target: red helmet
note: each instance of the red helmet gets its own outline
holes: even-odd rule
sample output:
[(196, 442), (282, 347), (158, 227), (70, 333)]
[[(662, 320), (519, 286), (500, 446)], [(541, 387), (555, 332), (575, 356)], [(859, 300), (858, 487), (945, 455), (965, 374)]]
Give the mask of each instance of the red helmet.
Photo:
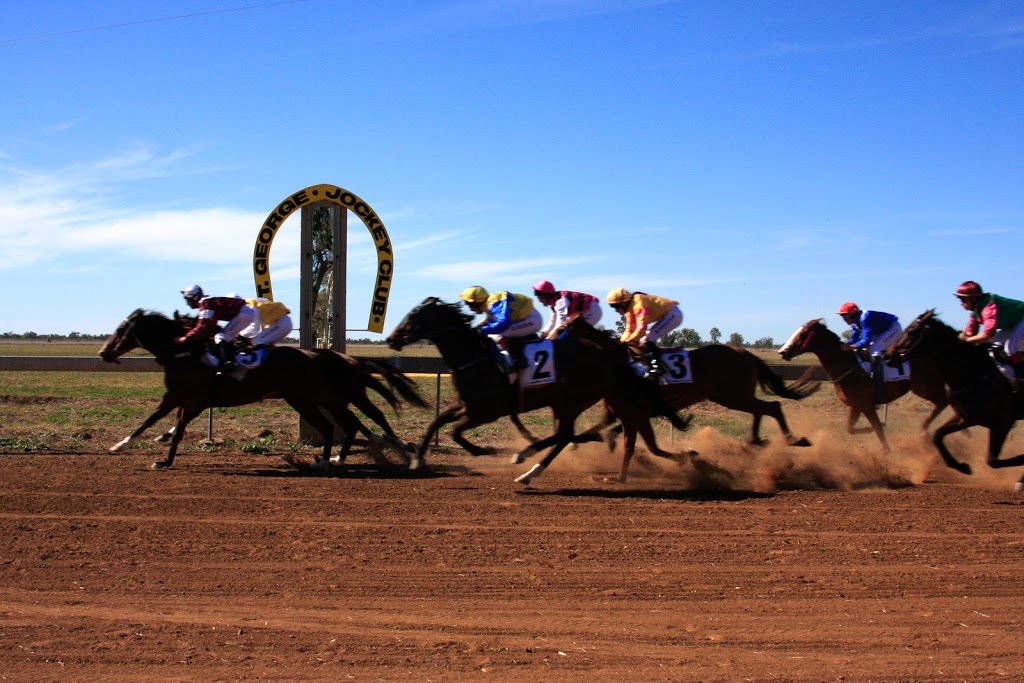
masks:
[(556, 291), (554, 286), (551, 282), (546, 280), (542, 280), (535, 285), (533, 289), (536, 292), (547, 294), (554, 294)]
[(838, 314), (842, 316), (845, 315), (855, 313), (860, 310), (856, 303), (850, 302), (846, 302), (841, 305), (838, 310)]
[(984, 293), (980, 285), (974, 281), (964, 281), (958, 288), (955, 294), (956, 297), (962, 298), (982, 296)]

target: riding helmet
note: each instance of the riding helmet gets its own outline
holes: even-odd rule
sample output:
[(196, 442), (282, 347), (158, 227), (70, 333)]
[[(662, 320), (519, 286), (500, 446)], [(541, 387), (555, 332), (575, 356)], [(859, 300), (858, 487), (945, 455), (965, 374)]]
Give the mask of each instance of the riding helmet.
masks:
[(459, 298), (466, 302), (479, 303), (483, 303), (487, 301), (489, 294), (487, 290), (481, 286), (473, 286), (465, 289), (459, 296)]
[(984, 293), (981, 287), (977, 282), (968, 280), (962, 283), (958, 288), (955, 294), (956, 297), (960, 298), (964, 298), (982, 296)]
[(202, 288), (198, 285), (193, 284), (185, 288), (181, 292), (186, 300), (201, 299), (204, 294)]
[(841, 305), (838, 310), (838, 315), (842, 316), (858, 312), (859, 308), (856, 303), (850, 302), (846, 302)]
[(554, 286), (551, 282), (546, 280), (542, 280), (534, 286), (534, 291), (538, 293), (549, 294), (555, 294), (556, 292)]
[(624, 288), (619, 287), (610, 291), (606, 298), (606, 303), (614, 305), (617, 304), (622, 304), (627, 302), (632, 298), (632, 294)]

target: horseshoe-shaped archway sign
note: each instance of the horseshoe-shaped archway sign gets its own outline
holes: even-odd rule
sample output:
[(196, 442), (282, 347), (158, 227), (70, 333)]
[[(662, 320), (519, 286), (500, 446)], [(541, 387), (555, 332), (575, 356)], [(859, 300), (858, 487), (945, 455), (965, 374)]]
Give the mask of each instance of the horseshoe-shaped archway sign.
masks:
[(342, 207), (354, 213), (363, 223), (373, 237), (377, 253), (377, 277), (371, 301), (368, 330), (380, 333), (383, 329), (393, 272), (393, 254), (389, 236), (384, 225), (374, 210), (363, 200), (353, 193), (340, 187), (328, 184), (319, 184), (305, 188), (287, 197), (270, 213), (259, 232), (254, 248), (253, 269), (257, 296), (274, 299), (269, 268), (269, 255), (271, 246), (278, 229), (291, 214), (304, 206), (320, 202), (328, 202)]

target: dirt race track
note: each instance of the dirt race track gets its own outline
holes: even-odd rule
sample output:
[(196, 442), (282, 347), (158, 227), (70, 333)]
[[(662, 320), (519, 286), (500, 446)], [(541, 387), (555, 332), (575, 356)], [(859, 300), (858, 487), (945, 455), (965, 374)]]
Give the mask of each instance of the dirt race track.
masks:
[(624, 486), (604, 481), (618, 461), (591, 447), (566, 454), (528, 489), (512, 482), (525, 466), (512, 467), (505, 456), (434, 455), (430, 473), (381, 472), (360, 455), (331, 477), (304, 476), (273, 455), (189, 452), (168, 472), (149, 471), (152, 455), (0, 455), (0, 681), (481, 681), (1023, 681), (1024, 666), (1024, 497), (1011, 489), (1019, 472), (993, 472), (972, 455), (979, 474), (964, 478), (909, 450), (903, 461), (866, 466), (855, 449), (833, 446), (807, 449), (795, 461), (781, 449), (752, 455), (736, 445), (694, 465), (646, 469)]

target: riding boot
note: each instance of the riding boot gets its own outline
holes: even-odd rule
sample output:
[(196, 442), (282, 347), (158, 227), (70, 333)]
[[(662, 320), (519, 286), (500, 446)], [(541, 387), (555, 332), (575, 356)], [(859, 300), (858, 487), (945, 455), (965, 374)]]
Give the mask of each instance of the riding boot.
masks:
[(876, 354), (872, 356), (871, 362), (872, 372), (871, 374), (874, 381), (875, 397), (875, 405), (881, 405), (884, 401), (884, 372), (883, 359), (881, 355)]
[(234, 358), (235, 352), (233, 342), (225, 340), (218, 343), (218, 355), (221, 362), (219, 369), (222, 372), (230, 372), (238, 368)]
[(660, 365), (660, 348), (653, 342), (647, 341), (644, 346), (645, 358), (649, 369), (647, 375), (648, 378), (657, 380), (662, 375), (662, 369)]
[(526, 368), (528, 364), (524, 354), (524, 349), (527, 339), (524, 337), (505, 337), (506, 346), (511, 362), (510, 372), (517, 372)]

